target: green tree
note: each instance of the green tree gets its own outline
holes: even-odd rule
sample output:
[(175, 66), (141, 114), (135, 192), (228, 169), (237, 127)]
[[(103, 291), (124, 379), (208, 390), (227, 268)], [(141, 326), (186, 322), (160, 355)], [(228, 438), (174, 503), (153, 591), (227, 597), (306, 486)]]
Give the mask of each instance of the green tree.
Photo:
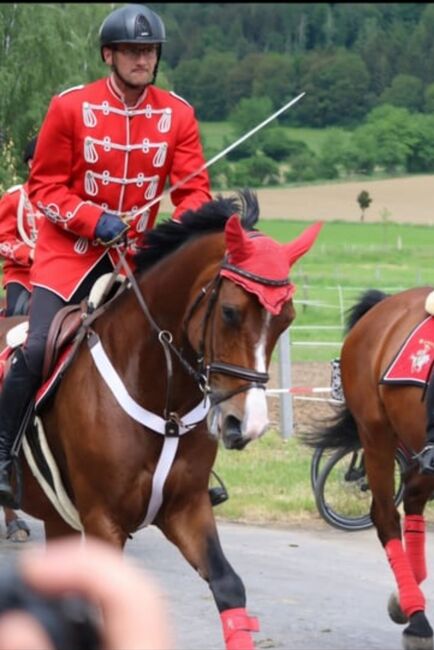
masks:
[(364, 221), (365, 213), (365, 212), (369, 207), (373, 199), (371, 198), (369, 194), (366, 190), (362, 190), (357, 197), (357, 201), (361, 209), (361, 218), (360, 218), (362, 222)]
[[(263, 121), (273, 113), (272, 101), (267, 97), (253, 97), (242, 99), (239, 103), (229, 115), (229, 120), (237, 137), (240, 137), (245, 134)], [(249, 139), (250, 146), (259, 146), (261, 142), (260, 136), (262, 135), (261, 130)]]
[(288, 158), (294, 149), (294, 146), (289, 137), (285, 129), (281, 127), (273, 127), (265, 130), (262, 139), (262, 151), (269, 157), (278, 162), (280, 162)]
[(252, 92), (254, 96), (270, 98), (274, 109), (277, 109), (289, 101), (292, 96), (296, 94), (296, 79), (294, 66), (290, 58), (285, 55), (271, 52), (263, 55), (258, 61), (254, 73)]
[(367, 117), (367, 123), (356, 129), (359, 139), (369, 139), (374, 143), (376, 163), (389, 173), (405, 170), (407, 166), (407, 160), (415, 143), (415, 134), (412, 125), (413, 117), (407, 109), (395, 107), (388, 105), (382, 105), (372, 110)]
[(338, 124), (353, 124), (362, 118), (368, 109), (367, 99), (369, 84), (369, 74), (363, 61), (358, 55), (344, 50), (339, 50), (333, 53), (315, 52), (308, 55), (303, 59), (300, 86), (307, 94), (298, 105), (294, 107), (294, 112), (301, 123), (319, 127)]
[(227, 75), (222, 74), (222, 70), (230, 70), (235, 64), (235, 58), (233, 53), (212, 52), (208, 54), (201, 60), (194, 60), (181, 63), (173, 73), (173, 79), (176, 91), (194, 105), (199, 119), (207, 121), (217, 121), (225, 119), (228, 111), (227, 90), (228, 82)]
[(424, 92), (424, 112), (429, 113), (434, 113), (434, 83), (433, 83), (426, 85)]
[(86, 83), (106, 73), (106, 68), (101, 60), (98, 42), (98, 29), (107, 12), (107, 6), (94, 4), (87, 5), (63, 4), (5, 4), (0, 5), (0, 129), (13, 147), (13, 156), (20, 167), (21, 152), (26, 141), (39, 127), (52, 96), (69, 87), (82, 83)]
[(316, 154), (307, 147), (304, 150), (291, 156), (289, 160), (290, 168), (286, 173), (286, 180), (289, 182), (309, 182), (317, 179), (318, 175), (317, 166), (318, 162)]
[(338, 178), (344, 156), (344, 152), (346, 147), (347, 139), (343, 133), (336, 129), (330, 129), (328, 132), (320, 148), (320, 152), (318, 158), (317, 169), (319, 178), (329, 179), (329, 180)]
[(278, 165), (271, 159), (264, 155), (255, 155), (236, 164), (233, 175), (232, 181), (237, 187), (250, 186), (256, 187), (277, 185), (280, 181), (280, 177)]
[(413, 136), (413, 140), (407, 158), (406, 170), (411, 173), (434, 172), (434, 115), (424, 115), (420, 114), (413, 116), (411, 125)]
[(410, 111), (416, 112), (421, 110), (423, 106), (423, 84), (421, 80), (413, 75), (403, 74), (399, 74), (394, 77), (390, 86), (384, 90), (380, 98), (380, 102), (383, 103), (406, 108)]

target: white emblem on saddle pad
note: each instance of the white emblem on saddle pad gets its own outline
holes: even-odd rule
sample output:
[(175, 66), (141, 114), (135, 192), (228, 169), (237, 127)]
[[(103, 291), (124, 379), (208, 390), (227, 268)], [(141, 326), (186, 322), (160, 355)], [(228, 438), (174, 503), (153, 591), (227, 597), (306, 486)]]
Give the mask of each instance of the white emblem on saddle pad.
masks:
[(6, 337), (6, 344), (11, 348), (15, 348), (23, 344), (26, 340), (28, 331), (29, 323), (28, 321), (24, 321), (13, 327), (7, 332)]
[(410, 355), (411, 361), (411, 371), (414, 372), (420, 373), (424, 366), (431, 362), (431, 356), (434, 345), (431, 341), (420, 339), (419, 343), (423, 344), (423, 348), (418, 349), (415, 354)]

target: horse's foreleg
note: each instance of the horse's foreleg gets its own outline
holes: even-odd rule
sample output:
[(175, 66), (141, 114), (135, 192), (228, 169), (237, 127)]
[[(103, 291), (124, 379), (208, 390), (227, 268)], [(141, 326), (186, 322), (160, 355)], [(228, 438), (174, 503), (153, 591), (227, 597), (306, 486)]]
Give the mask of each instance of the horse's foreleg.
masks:
[(427, 576), (426, 560), (425, 549), (425, 541), (426, 523), (423, 515), (405, 515), (404, 520), (404, 540), (406, 553), (416, 581), (419, 585)]
[(208, 494), (206, 492), (200, 502), (191, 503), (182, 510), (164, 517), (164, 522), (159, 522), (159, 526), (168, 539), (176, 545), (187, 560), (198, 572), (200, 576), (208, 582), (220, 614), (226, 650), (252, 650), (254, 646), (251, 632), (259, 630), (258, 620), (247, 615), (245, 589), (243, 583), (226, 558), (222, 550)]
[(127, 535), (121, 527), (105, 509), (101, 507), (94, 507), (90, 510), (80, 514), (85, 536), (93, 536), (122, 550), (127, 540)]

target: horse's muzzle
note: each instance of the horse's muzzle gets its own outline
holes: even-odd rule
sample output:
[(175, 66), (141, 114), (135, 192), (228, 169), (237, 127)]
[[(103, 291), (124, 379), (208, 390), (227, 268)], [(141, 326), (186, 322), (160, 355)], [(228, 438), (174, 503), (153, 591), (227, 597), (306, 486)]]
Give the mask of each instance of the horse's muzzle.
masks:
[(249, 443), (251, 439), (243, 437), (241, 430), (241, 422), (236, 417), (229, 415), (224, 420), (222, 430), (222, 437), (224, 445), (226, 449), (234, 449), (241, 450)]

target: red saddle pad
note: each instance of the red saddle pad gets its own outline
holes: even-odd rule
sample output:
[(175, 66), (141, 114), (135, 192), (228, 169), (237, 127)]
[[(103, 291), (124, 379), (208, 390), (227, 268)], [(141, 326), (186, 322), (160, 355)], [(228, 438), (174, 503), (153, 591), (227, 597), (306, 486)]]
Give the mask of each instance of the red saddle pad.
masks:
[(434, 316), (428, 316), (411, 331), (380, 380), (380, 383), (387, 384), (412, 384), (424, 386), (428, 379), (434, 358)]

